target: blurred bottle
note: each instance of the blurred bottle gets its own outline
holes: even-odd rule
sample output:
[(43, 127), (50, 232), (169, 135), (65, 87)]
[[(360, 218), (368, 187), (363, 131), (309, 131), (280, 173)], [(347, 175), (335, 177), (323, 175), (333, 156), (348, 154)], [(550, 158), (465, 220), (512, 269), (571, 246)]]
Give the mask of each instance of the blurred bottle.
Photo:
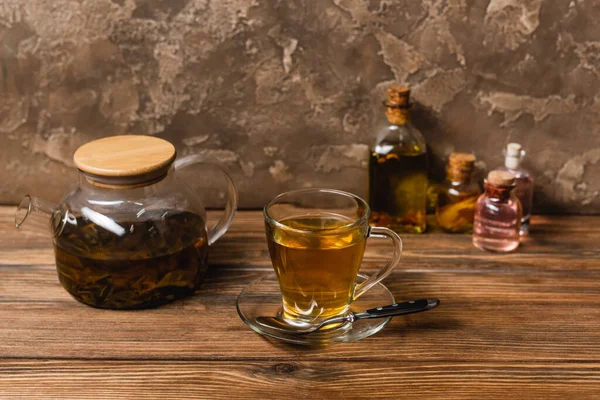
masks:
[(516, 187), (515, 192), (521, 203), (523, 211), (520, 233), (522, 235), (527, 235), (529, 228), (532, 209), (534, 184), (534, 180), (531, 174), (520, 166), (525, 153), (520, 144), (516, 143), (509, 143), (504, 151), (505, 159), (505, 166), (497, 169), (507, 171), (514, 174), (516, 178)]
[(446, 171), (447, 177), (438, 194), (436, 210), (436, 219), (438, 226), (446, 232), (455, 233), (471, 232), (473, 228), (473, 223), (476, 203), (481, 193), (480, 187), (477, 182), (472, 180), (472, 176), (474, 165), (476, 159), (474, 155), (465, 153), (451, 153)]
[(426, 210), (427, 214), (435, 214), (436, 210), (439, 193), (443, 189), (443, 184), (430, 180), (428, 184), (427, 195), (427, 205)]
[(519, 233), (522, 214), (521, 205), (513, 190), (516, 184), (515, 176), (511, 172), (495, 170), (490, 172), (485, 183), (485, 193), (480, 196), (476, 205), (474, 223), (473, 244), (481, 250), (497, 252), (508, 252), (516, 249), (519, 245), (520, 237)]
[(384, 104), (389, 124), (378, 133), (375, 145), (371, 151), (369, 166), (369, 203), (372, 211), (370, 221), (374, 225), (384, 226), (399, 232), (423, 233), (426, 229), (427, 188), (428, 184), (426, 143), (421, 133), (411, 124), (409, 116), (409, 103), (410, 89), (403, 87), (393, 87), (388, 90), (388, 99)]

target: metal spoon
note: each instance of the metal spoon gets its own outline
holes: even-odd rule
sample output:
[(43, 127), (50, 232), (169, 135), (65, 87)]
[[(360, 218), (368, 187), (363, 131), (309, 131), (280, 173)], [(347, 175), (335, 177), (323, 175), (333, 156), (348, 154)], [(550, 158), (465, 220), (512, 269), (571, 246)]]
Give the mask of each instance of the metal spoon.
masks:
[(260, 316), (255, 318), (256, 323), (268, 328), (288, 333), (301, 335), (315, 332), (328, 325), (347, 322), (352, 323), (359, 319), (393, 317), (392, 316), (411, 314), (429, 310), (437, 307), (441, 302), (437, 299), (423, 299), (415, 300), (374, 308), (361, 313), (356, 313), (352, 312), (345, 316), (329, 318), (316, 325), (305, 328), (301, 326), (294, 326), (289, 324), (277, 317)]

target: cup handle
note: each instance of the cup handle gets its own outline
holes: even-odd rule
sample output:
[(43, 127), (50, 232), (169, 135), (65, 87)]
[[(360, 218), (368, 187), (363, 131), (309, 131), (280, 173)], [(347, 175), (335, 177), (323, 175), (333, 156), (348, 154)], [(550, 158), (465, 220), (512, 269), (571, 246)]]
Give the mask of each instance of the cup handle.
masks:
[(382, 227), (370, 227), (368, 238), (390, 239), (393, 244), (393, 252), (391, 260), (382, 268), (363, 282), (357, 285), (354, 290), (353, 301), (357, 299), (367, 291), (390, 274), (394, 268), (400, 264), (402, 249), (402, 240), (395, 232), (390, 229)]
[(210, 168), (215, 169), (221, 173), (225, 178), (227, 185), (227, 200), (223, 215), (207, 232), (208, 238), (208, 244), (211, 245), (217, 241), (229, 228), (233, 220), (237, 208), (238, 200), (238, 193), (234, 181), (224, 169), (218, 165), (212, 163), (206, 162), (203, 156), (199, 155), (190, 155), (177, 160), (174, 163), (175, 170), (180, 170), (188, 166), (193, 165), (209, 169)]

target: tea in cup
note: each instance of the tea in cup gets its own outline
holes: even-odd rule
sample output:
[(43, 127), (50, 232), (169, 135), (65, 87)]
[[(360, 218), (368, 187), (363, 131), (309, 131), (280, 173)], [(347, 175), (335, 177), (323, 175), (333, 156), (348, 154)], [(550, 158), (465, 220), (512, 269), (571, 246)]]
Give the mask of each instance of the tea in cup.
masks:
[[(298, 325), (313, 325), (324, 319), (348, 314), (351, 303), (390, 274), (400, 261), (402, 246), (401, 238), (390, 229), (381, 227), (370, 227), (368, 221), (370, 210), (368, 204), (358, 196), (342, 191), (326, 189), (304, 189), (281, 194), (267, 204), (264, 211), (267, 240), (272, 262), (281, 290), (283, 306), (282, 318), (288, 323)], [(356, 283), (368, 237), (387, 238), (393, 242), (393, 252), (391, 261), (379, 271), (360, 284)]]

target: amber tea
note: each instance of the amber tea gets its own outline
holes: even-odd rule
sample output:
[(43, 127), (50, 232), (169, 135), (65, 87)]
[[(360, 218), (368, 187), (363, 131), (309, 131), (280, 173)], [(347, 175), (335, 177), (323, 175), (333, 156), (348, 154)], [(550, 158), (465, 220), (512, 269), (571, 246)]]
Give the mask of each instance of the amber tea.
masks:
[[(266, 205), (264, 212), (267, 238), (272, 262), (282, 294), (283, 310), (280, 315), (286, 323), (296, 325), (314, 325), (326, 318), (348, 314), (351, 304), (387, 276), (399, 264), (402, 248), (401, 239), (392, 230), (382, 227), (368, 227), (369, 207), (363, 199), (350, 193), (332, 189), (315, 189), (309, 188), (282, 193)], [(392, 240), (393, 248), (390, 261), (373, 276), (357, 278), (365, 249), (367, 237)], [(344, 325), (332, 325), (331, 330)]]
[(284, 315), (287, 319), (314, 320), (342, 314), (347, 311), (353, 295), (356, 277), (362, 261), (366, 240), (366, 231), (359, 226), (351, 228), (346, 227), (354, 221), (346, 217), (324, 212), (317, 216), (289, 217), (278, 222), (289, 228), (302, 229), (302, 234), (275, 226), (267, 226), (267, 235), (269, 248), (273, 265), (278, 278), (283, 299)]

